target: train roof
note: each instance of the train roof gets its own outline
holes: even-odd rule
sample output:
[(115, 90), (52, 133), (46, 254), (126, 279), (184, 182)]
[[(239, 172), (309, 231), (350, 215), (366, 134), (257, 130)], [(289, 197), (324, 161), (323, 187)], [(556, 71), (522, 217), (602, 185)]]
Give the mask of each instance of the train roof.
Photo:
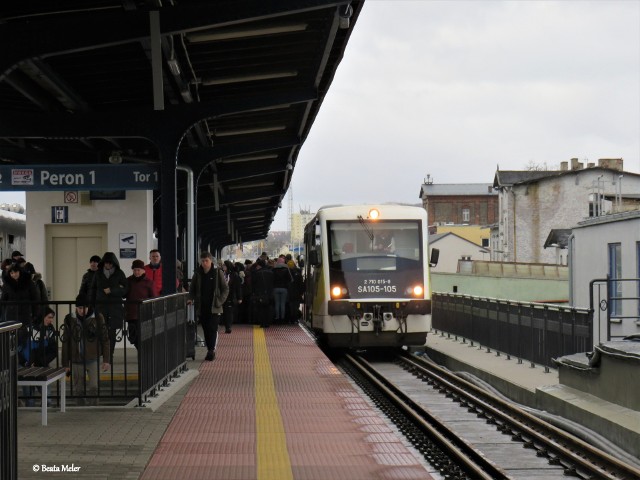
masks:
[(362, 204), (358, 205), (334, 205), (324, 206), (319, 209), (316, 217), (320, 217), (338, 219), (356, 219), (359, 215), (364, 218), (368, 218), (370, 210), (376, 208), (381, 214), (381, 219), (388, 218), (398, 219), (407, 218), (415, 219), (426, 218), (426, 210), (422, 207), (414, 205), (402, 204)]

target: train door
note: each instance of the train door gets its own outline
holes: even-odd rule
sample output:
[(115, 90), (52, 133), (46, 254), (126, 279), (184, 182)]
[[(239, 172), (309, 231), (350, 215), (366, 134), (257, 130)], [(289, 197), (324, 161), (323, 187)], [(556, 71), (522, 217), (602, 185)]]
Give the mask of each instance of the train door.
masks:
[(93, 255), (102, 256), (107, 248), (107, 224), (92, 224), (90, 225), (50, 225), (45, 227), (47, 275), (46, 285), (50, 291), (51, 299), (59, 301), (74, 301), (78, 293), (82, 276), (86, 271), (89, 265), (89, 258)]

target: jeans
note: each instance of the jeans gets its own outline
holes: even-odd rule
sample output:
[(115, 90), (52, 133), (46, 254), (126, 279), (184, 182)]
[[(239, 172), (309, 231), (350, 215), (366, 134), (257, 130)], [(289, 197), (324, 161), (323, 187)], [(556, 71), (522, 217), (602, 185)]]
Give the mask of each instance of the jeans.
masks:
[(286, 308), (288, 293), (288, 289), (279, 287), (274, 289), (275, 315), (275, 319), (276, 321), (285, 319), (286, 312)]

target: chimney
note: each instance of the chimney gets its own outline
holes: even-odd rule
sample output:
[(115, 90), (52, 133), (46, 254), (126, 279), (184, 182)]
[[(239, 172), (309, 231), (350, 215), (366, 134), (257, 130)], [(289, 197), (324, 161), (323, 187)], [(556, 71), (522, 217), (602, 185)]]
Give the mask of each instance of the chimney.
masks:
[(568, 171), (568, 162), (566, 161), (564, 161), (560, 163), (560, 170), (563, 171)]
[(611, 169), (619, 171), (623, 171), (623, 158), (603, 158), (598, 160), (598, 165), (599, 167)]
[(583, 167), (583, 163), (579, 162), (578, 158), (572, 158), (571, 161), (571, 170), (581, 170)]

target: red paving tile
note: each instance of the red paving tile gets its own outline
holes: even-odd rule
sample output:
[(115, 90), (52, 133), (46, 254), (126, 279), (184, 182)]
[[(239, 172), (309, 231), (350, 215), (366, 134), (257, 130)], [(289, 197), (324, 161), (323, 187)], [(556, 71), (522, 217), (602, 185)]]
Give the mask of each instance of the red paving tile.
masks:
[[(276, 407), (279, 411), (286, 437), (286, 447), (292, 478), (300, 480), (415, 479), (428, 480), (430, 475), (379, 415), (322, 353), (302, 329), (296, 326), (273, 326), (264, 332), (277, 405), (263, 405), (260, 411)], [(254, 480), (262, 470), (261, 480), (282, 480), (268, 470), (257, 468), (256, 407), (254, 359), (254, 329), (248, 325), (235, 326), (232, 335), (220, 335), (216, 361), (201, 364), (199, 376), (194, 380), (145, 471), (142, 479), (161, 479)], [(270, 428), (279, 428), (271, 419), (265, 419)]]

